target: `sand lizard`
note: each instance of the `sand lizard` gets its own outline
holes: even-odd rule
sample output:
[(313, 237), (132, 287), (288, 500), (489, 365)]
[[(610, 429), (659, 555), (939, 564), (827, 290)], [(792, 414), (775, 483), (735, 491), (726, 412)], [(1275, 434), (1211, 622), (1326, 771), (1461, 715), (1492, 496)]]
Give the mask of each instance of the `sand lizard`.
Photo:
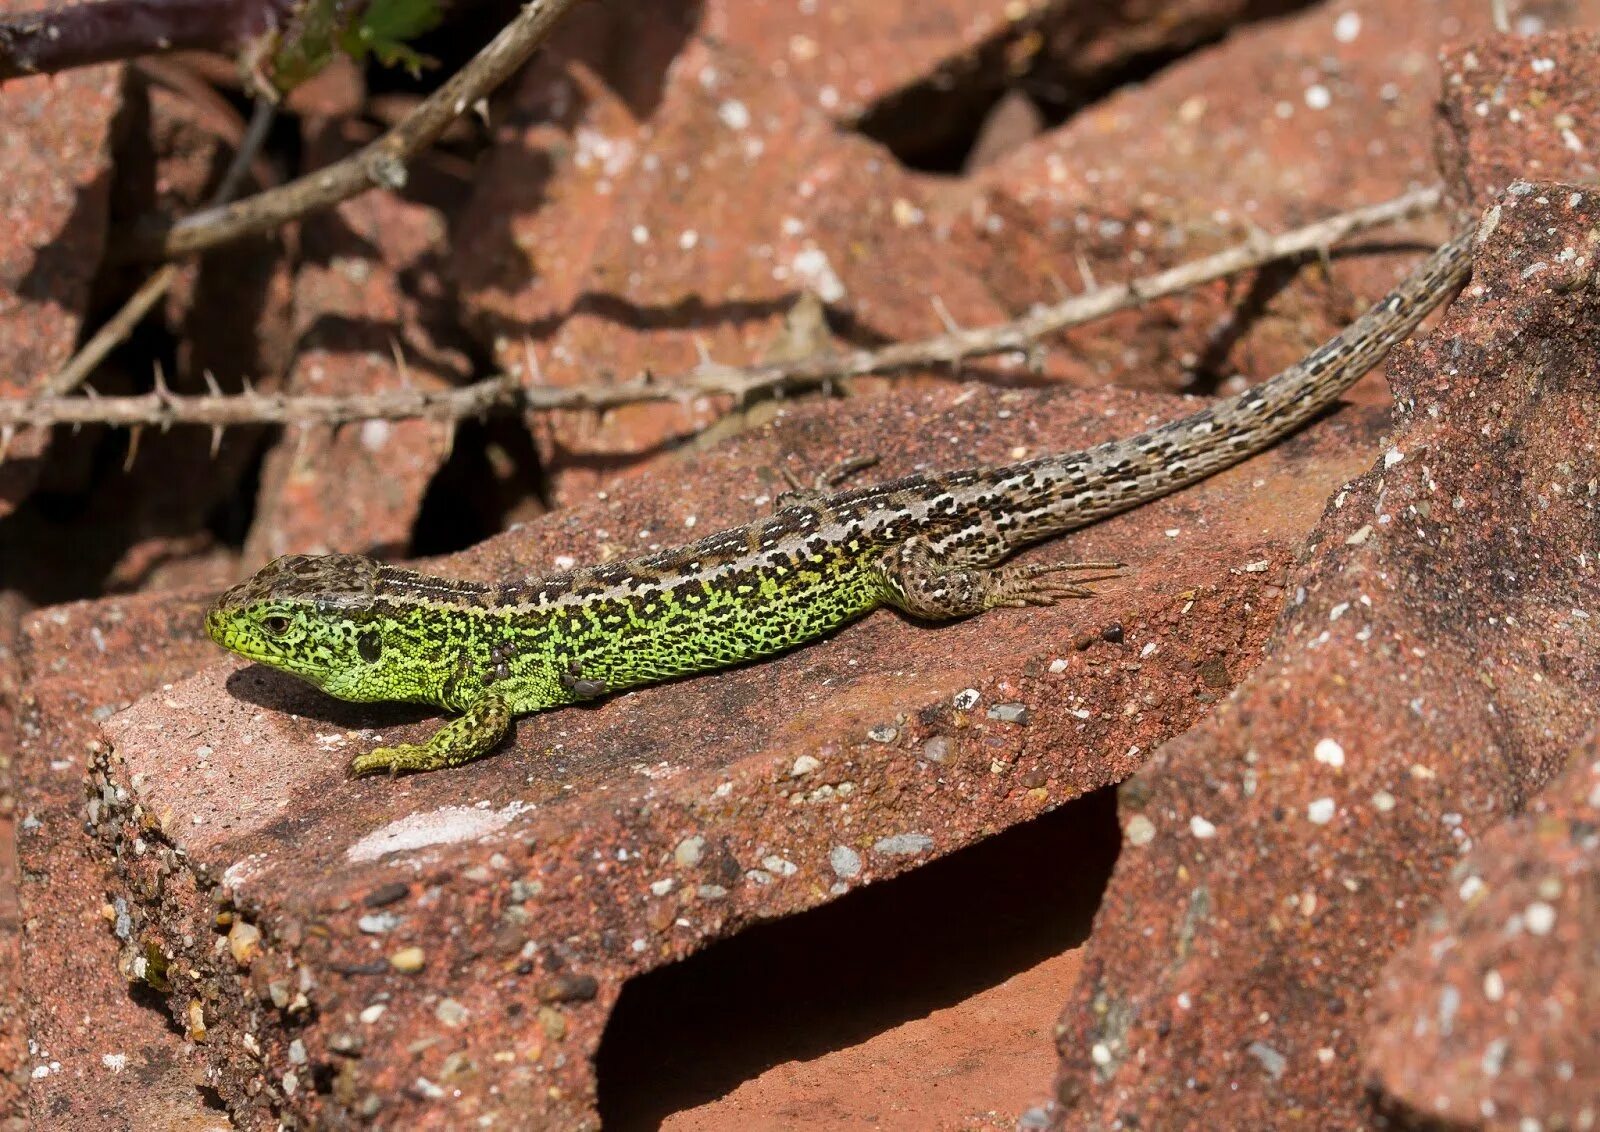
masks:
[(458, 765), (484, 755), (502, 739), (514, 717), (662, 680), (764, 657), (820, 637), (884, 604), (930, 621), (964, 617), (995, 607), (1043, 605), (1092, 593), (1066, 573), (1107, 563), (1000, 564), (1012, 551), (1179, 489), (1264, 449), (1317, 414), (1380, 360), (1466, 278), (1472, 235), (1465, 231), (1421, 263), (1398, 287), (1335, 337), (1274, 378), (1147, 432), (1080, 451), (1001, 466), (906, 477), (874, 486), (808, 497), (760, 520), (647, 556), (496, 585), (448, 580), (346, 554), (282, 557), (222, 595), (207, 615), (207, 631), (217, 643), (255, 661), (289, 672), (346, 701), (417, 701), (460, 713), (424, 743), (374, 749), (351, 760), (353, 773), (429, 770)]

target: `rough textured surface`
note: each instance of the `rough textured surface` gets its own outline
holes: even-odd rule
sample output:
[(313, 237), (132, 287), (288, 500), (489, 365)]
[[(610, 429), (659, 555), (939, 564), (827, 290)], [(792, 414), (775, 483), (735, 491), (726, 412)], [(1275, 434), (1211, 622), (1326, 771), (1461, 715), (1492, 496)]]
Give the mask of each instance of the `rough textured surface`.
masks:
[[(1049, 1035), (1060, 1001), (1076, 978), (1079, 953), (1119, 844), (1114, 791), (1108, 787), (882, 885), (870, 886), (816, 911), (753, 929), (681, 963), (629, 982), (610, 1022), (598, 1062), (602, 1118), (608, 1127), (717, 1131), (756, 1127), (928, 1129), (996, 1127), (1008, 1130), (1044, 1096), (1048, 1079)], [(803, 996), (773, 971), (807, 972), (822, 953), (841, 956), (824, 978), (807, 979)]]
[(1009, 86), (1028, 90), (1061, 113), (1077, 109), (1086, 100), (1140, 76), (1149, 61), (1179, 54), (1244, 23), (1303, 6), (1302, 0), (1144, 0), (1114, 4), (1081, 4), (1058, 0), (951, 0), (936, 4), (906, 0), (856, 5), (791, 3), (786, 0), (711, 0), (705, 7), (701, 30), (750, 54), (775, 78), (790, 84), (815, 108), (886, 143), (905, 159), (936, 166), (967, 141), (987, 106)]
[[(581, 1125), (595, 1098), (589, 1062), (623, 978), (676, 959), (755, 920), (796, 912), (959, 847), (1128, 773), (1151, 747), (1185, 728), (1246, 668), (1282, 596), (1274, 580), (1322, 500), (1370, 451), (1379, 416), (1351, 410), (1210, 483), (1074, 537), (1070, 553), (1135, 561), (1138, 566), (1099, 601), (925, 629), (885, 613), (779, 660), (523, 721), (509, 750), (453, 772), (392, 781), (346, 781), (343, 759), (378, 740), (411, 739), (434, 724), (390, 711), (337, 704), (261, 669), (221, 664), (117, 717), (108, 727), (117, 758), (107, 773), (130, 789), (161, 848), (141, 857), (128, 852), (139, 825), (108, 828), (141, 907), (138, 932), (172, 953), (170, 1001), (181, 1019), (191, 998), (203, 1001), (217, 1089), (246, 1119), (380, 1110), (388, 1122), (454, 1126), (483, 1115), (540, 1112)], [(675, 474), (534, 523), (441, 564), (460, 576), (493, 577), (634, 551), (746, 519), (770, 506), (771, 466), (789, 451), (822, 465), (892, 432), (906, 437), (880, 474), (1072, 446), (1134, 431), (1179, 405), (1121, 394), (1023, 393), (963, 387), (795, 411)], [(263, 934), (247, 975), (215, 944), (216, 899)]]
[[(737, 1132), (781, 1121), (791, 1126), (912, 1132), (966, 1127), (981, 1120), (993, 1120), (997, 1128), (1012, 1129), (1018, 1116), (1034, 1105), (1051, 1070), (1049, 1051), (1054, 1011), (1078, 974), (1081, 955), (1075, 949), (1056, 956), (958, 1005), (901, 1025), (862, 1043), (809, 1060), (783, 1063), (753, 1078), (714, 1102), (669, 1116), (659, 1126), (666, 1132)], [(908, 1082), (920, 1083), (912, 1096), (905, 1087)]]
[[(857, 343), (926, 336), (944, 329), (934, 296), (953, 319), (971, 325), (1007, 317), (976, 276), (956, 268), (951, 250), (925, 224), (926, 192), (883, 148), (843, 132), (739, 54), (694, 38), (674, 57), (646, 111), (607, 87), (582, 63), (572, 62), (558, 75), (535, 69), (524, 81), (517, 108), (535, 123), (507, 132), (480, 185), (456, 255), (471, 321), (503, 367), (526, 373), (531, 349), (541, 354), (537, 381), (562, 385), (690, 370), (705, 357), (730, 365), (819, 348), (831, 339), (826, 322), (801, 342), (784, 317), (808, 290), (829, 306), (834, 327)], [(727, 396), (541, 416), (532, 421), (556, 502), (574, 502), (618, 470), (702, 427), (731, 405)], [(571, 122), (561, 130), (544, 121), (550, 107), (560, 107)], [(549, 165), (543, 178), (527, 173)]]
[[(383, 190), (367, 193), (304, 223), (308, 261), (298, 269), (294, 289), (297, 348), (288, 386), (294, 392), (356, 395), (401, 387), (444, 388), (471, 373), (466, 357), (437, 338), (438, 317), (445, 300), (437, 271), (446, 233), (445, 220), (436, 210)], [(245, 566), (251, 569), (281, 554), (356, 551), (390, 556), (406, 552), (428, 485), (446, 458), (451, 435), (446, 429), (425, 420), (286, 429), (265, 460), (256, 517), (244, 550)], [(350, 147), (342, 140), (324, 136), (312, 146), (331, 160)]]
[(135, 995), (118, 966), (118, 931), (128, 932), (127, 902), (108, 862), (85, 834), (84, 770), (99, 724), (121, 706), (189, 670), (214, 647), (199, 637), (200, 596), (167, 595), (64, 606), (33, 614), (24, 621), (19, 644), (24, 695), (20, 701), (16, 771), (22, 813), (18, 833), (23, 926), (21, 977), (26, 989), (28, 1117), (33, 1128), (169, 1128), (197, 1132), (228, 1127), (223, 1115), (205, 1102), (203, 1067), (148, 994)]
[(1295, 593), (1259, 671), (1204, 725), (1161, 751), (1122, 791), (1126, 844), (1085, 958), (1085, 980), (1062, 1016), (1061, 1125), (1102, 1128), (1132, 1115), (1178, 1125), (1255, 1126), (1313, 1114), (1324, 1127), (1355, 1127), (1370, 1121), (1356, 1054), (1360, 1013), (1383, 960), (1405, 939), (1465, 846), (1495, 821), (1520, 809), (1563, 763), (1571, 736), (1589, 719), (1597, 671), (1589, 627), (1600, 541), (1587, 484), (1600, 476), (1594, 443), (1595, 235), (1600, 196), (1556, 184), (1517, 189), (1492, 216), (1473, 281), (1436, 332), (1390, 367), (1401, 413), (1382, 460), (1335, 499), (1291, 582)]
[(1451, 873), (1449, 889), (1415, 942), (1389, 962), (1374, 998), (1372, 1028), (1363, 1043), (1366, 1074), (1402, 1114), (1416, 1121), (1436, 1120), (1460, 1127), (1586, 1129), (1600, 1121), (1600, 1063), (1594, 1040), (1600, 1032), (1600, 758), (1592, 741), (1574, 752), (1568, 770), (1536, 798), (1526, 814), (1489, 832)]
[(22, 1010), (22, 979), (20, 963), (21, 927), (16, 849), (17, 798), (14, 787), (16, 706), (20, 692), (20, 667), (16, 652), (21, 608), (14, 595), (0, 594), (0, 1128), (20, 1127), (23, 1123), (27, 1075), (26, 1030)]
[[(0, 166), (6, 173), (0, 180), (0, 398), (27, 395), (71, 356), (104, 242), (109, 191), (109, 134), (120, 103), (121, 69), (101, 66), (60, 75), (10, 81), (0, 91)], [(10, 459), (0, 464), (0, 517), (11, 511), (35, 484), (48, 435), (33, 430), (17, 436), (9, 446)], [(31, 10), (29, 0), (0, 0), (0, 13)]]
[[(1562, 179), (1582, 183), (1600, 176), (1600, 118), (1593, 103), (1591, 79), (1600, 56), (1600, 33), (1586, 30), (1527, 38), (1497, 37), (1453, 48), (1445, 61), (1444, 123), (1450, 142), (1442, 148), (1451, 177), (1478, 201), (1491, 201), (1517, 180)], [(1584, 18), (1573, 24), (1592, 28), (1600, 13), (1584, 11)]]
[[(1440, 79), (1436, 52), (1448, 38), (1489, 28), (1490, 7), (1475, 0), (1420, 0), (1414, 3), (1350, 0), (1239, 30), (1214, 47), (1192, 53), (1141, 84), (1127, 86), (943, 195), (939, 222), (973, 234), (985, 249), (973, 265), (1004, 304), (1018, 310), (1065, 285), (1078, 290), (1086, 265), (1091, 277), (1110, 282), (1163, 268), (1248, 240), (1253, 230), (1279, 231), (1361, 203), (1382, 200), (1438, 179), (1433, 152)], [(1326, 267), (1296, 270), (1279, 265), (1187, 292), (1065, 335), (1068, 351), (1099, 377), (1138, 387), (1191, 391), (1228, 390), (1234, 373), (1265, 374), (1287, 365), (1349, 321), (1371, 296), (1382, 293), (1395, 260), (1443, 240), (1450, 221), (1439, 215), (1367, 238), (1361, 255), (1336, 254)], [(1520, 5), (1521, 16), (1577, 25), (1600, 18), (1600, 4)], [(1371, 396), (1387, 401), (1382, 385), (1371, 383)], [(1524, 151), (1509, 145), (1508, 163)]]

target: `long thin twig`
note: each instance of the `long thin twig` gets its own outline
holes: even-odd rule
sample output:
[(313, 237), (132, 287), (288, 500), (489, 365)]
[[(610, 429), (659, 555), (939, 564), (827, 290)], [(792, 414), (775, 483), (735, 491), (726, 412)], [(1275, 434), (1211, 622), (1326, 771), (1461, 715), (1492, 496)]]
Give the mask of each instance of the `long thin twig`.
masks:
[(852, 376), (956, 364), (970, 358), (1024, 350), (1053, 333), (1269, 262), (1321, 250), (1357, 232), (1430, 212), (1440, 205), (1441, 190), (1437, 187), (1410, 192), (1387, 202), (1355, 209), (1274, 237), (1262, 237), (1212, 255), (1127, 283), (1102, 287), (1037, 310), (1013, 321), (975, 329), (959, 329), (921, 341), (843, 352), (823, 351), (795, 361), (740, 367), (706, 363), (674, 379), (563, 387), (528, 386), (516, 375), (505, 374), (457, 389), (436, 392), (401, 390), (354, 396), (256, 394), (180, 396), (162, 387), (143, 395), (113, 397), (83, 396), (0, 401), (0, 457), (7, 437), (18, 427), (92, 423), (123, 426), (203, 425), (215, 428), (251, 423), (286, 424), (339, 424), (358, 420), (423, 418), (451, 423), (500, 411), (601, 408), (651, 401), (680, 400), (719, 393), (741, 399), (753, 394), (797, 391)]
[(285, 184), (224, 207), (205, 210), (173, 223), (137, 227), (128, 244), (115, 250), (120, 258), (169, 259), (201, 251), (250, 234), (274, 229), (288, 220), (335, 205), (374, 187), (401, 188), (407, 179), (407, 161), (434, 142), (455, 119), (508, 78), (536, 49), (575, 0), (526, 0), (519, 14), (465, 66), (422, 101), (392, 130), (348, 157)]
[[(75, 390), (116, 346), (124, 340), (170, 288), (180, 269), (176, 262), (168, 262), (155, 271), (112, 318), (106, 321), (65, 365), (42, 384), (42, 392), (48, 396), (62, 396)], [(275, 116), (275, 106), (265, 99), (258, 99), (249, 125), (212, 197), (213, 203), (225, 203), (234, 196), (265, 141)]]

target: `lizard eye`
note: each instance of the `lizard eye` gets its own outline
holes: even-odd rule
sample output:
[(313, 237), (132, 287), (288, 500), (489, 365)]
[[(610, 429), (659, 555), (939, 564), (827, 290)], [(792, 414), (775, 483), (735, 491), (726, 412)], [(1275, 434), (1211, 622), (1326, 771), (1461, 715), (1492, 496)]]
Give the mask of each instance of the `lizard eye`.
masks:
[(273, 636), (281, 636), (289, 630), (289, 619), (282, 615), (273, 615), (264, 619), (262, 625), (266, 632)]

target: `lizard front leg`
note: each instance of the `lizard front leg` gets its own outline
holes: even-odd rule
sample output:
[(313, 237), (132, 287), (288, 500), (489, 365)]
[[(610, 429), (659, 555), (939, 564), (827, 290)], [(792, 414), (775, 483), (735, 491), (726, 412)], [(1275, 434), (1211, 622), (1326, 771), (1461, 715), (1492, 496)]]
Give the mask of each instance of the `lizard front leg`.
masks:
[(1085, 585), (1060, 576), (1064, 571), (1117, 569), (1121, 564), (1110, 562), (1061, 562), (993, 567), (959, 566), (946, 563), (922, 539), (912, 537), (884, 556), (877, 564), (884, 600), (912, 615), (929, 620), (948, 620), (970, 616), (995, 607), (1052, 605), (1065, 598), (1095, 596)]
[(356, 776), (385, 772), (394, 774), (441, 769), (460, 765), (480, 757), (499, 743), (508, 730), (513, 714), (509, 697), (500, 689), (492, 688), (483, 692), (466, 707), (464, 714), (446, 723), (423, 744), (405, 744), (374, 749), (351, 760), (348, 768)]

